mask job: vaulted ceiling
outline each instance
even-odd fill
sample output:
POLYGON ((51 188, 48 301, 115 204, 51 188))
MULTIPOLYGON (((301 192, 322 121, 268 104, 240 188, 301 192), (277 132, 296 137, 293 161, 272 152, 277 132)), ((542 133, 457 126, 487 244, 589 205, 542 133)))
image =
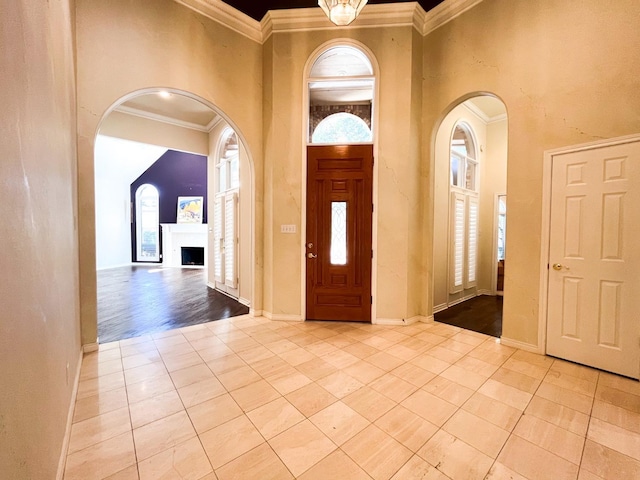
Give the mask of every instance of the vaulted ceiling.
MULTIPOLYGON (((269 0, 265 1, 247 0, 224 0, 225 3, 248 15, 256 20, 260 21, 269 10, 301 8, 318 7, 318 0, 269 0)), ((419 0, 418 2, 422 7, 427 12, 445 0, 419 0)), ((395 1, 383 0, 369 0, 367 4, 399 3, 403 3, 410 0, 399 0, 395 1)))

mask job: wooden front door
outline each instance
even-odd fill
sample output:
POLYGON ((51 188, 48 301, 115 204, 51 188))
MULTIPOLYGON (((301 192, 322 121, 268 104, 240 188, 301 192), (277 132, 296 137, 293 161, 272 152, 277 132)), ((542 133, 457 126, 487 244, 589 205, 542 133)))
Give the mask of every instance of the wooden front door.
POLYGON ((547 341, 547 353, 576 362, 635 378, 640 377, 640 323, 639 318, 640 300, 640 250, 637 245, 640 227, 640 141, 557 155, 553 157, 552 174, 547 341))
POLYGON ((309 146, 307 152, 308 171, 307 176, 306 288, 306 320, 371 321, 372 215, 373 145, 351 145, 347 146, 309 146))

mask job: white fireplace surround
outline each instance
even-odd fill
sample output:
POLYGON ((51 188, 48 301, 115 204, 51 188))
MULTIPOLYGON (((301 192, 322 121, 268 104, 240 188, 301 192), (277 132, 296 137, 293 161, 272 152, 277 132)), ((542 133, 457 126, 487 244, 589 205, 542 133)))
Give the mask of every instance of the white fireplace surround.
POLYGON ((207 224, 184 224, 169 223, 165 224, 161 224, 162 230, 162 235, 163 255, 162 264, 167 267, 190 268, 206 268, 207 262, 207 224), (181 247, 204 247, 204 252, 205 266, 195 266, 191 265, 187 266, 182 265, 181 247))

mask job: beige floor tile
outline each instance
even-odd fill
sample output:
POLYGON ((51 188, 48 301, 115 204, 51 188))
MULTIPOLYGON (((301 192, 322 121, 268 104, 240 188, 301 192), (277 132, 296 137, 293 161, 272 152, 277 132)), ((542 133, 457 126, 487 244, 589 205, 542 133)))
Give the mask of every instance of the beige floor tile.
POLYGON ((541 383, 541 380, 506 368, 500 368, 492 375, 492 379, 499 382, 516 388, 530 394, 534 394, 541 383))
POLYGON ((343 369, 344 372, 366 385, 385 374, 386 371, 369 363, 369 362, 361 360, 343 369))
POLYGON ((120 349, 122 358, 129 356, 138 354, 146 352, 158 352, 155 344, 150 337, 145 341, 144 339, 148 337, 138 337, 135 339, 130 339, 122 340, 120 349), (141 340, 136 343, 124 344, 123 342, 129 341, 131 340, 141 340))
POLYGON ((156 454, 196 436, 196 433, 186 412, 182 411, 133 430, 137 458, 139 462, 156 454))
POLYGON ((175 390, 174 384, 171 377, 167 374, 142 381, 131 385, 127 385, 126 389, 128 400, 130 404, 139 402, 167 392, 175 390))
POLYGON ((199 479, 213 471, 206 454, 198 438, 194 437, 186 442, 176 445, 145 460, 141 461, 138 465, 140 480, 151 480, 175 478, 176 479, 199 479))
MULTIPOLYGON (((333 339, 327 339, 332 341, 331 342, 319 340, 313 343, 306 346, 305 347, 306 350, 311 353, 318 357, 321 357, 328 354, 332 352, 338 351, 340 350, 334 343, 338 341, 333 339)), ((353 339, 347 339, 351 343, 355 342, 353 339)), ((298 346, 294 344, 296 347, 298 346)))
POLYGON ((465 353, 459 352, 445 348, 441 346, 436 346, 428 350, 428 354, 431 356, 450 364, 454 364, 465 356, 465 353))
POLYGON ((464 410, 459 410, 448 420, 442 428, 447 432, 463 441, 491 458, 495 459, 509 436, 509 432, 483 419, 464 410))
POLYGON ((367 474, 352 460, 341 450, 336 450, 298 477, 301 480, 369 480, 372 478, 367 474))
POLYGON ((522 414, 522 411, 479 393, 475 393, 462 407, 462 409, 482 418, 506 431, 512 431, 522 414))
POLYGON ((361 342, 356 342, 342 349, 342 350, 361 359, 364 359, 380 351, 374 347, 365 344, 361 342))
POLYGON ((115 359, 106 361, 88 362, 83 361, 80 376, 80 381, 82 381, 106 375, 123 371, 123 366, 122 359, 119 357, 115 359))
POLYGON ((556 455, 577 465, 580 463, 584 442, 584 437, 577 435, 555 425, 534 416, 525 414, 520 420, 513 432, 516 435, 556 455))
POLYGON ((329 375, 339 370, 334 366, 323 360, 319 358, 318 359, 307 362, 297 366, 296 369, 303 374, 312 380, 316 381, 329 375))
POLYGON ((219 480, 246 480, 250 479, 271 480, 288 480, 294 478, 286 467, 267 443, 264 443, 242 455, 220 468, 216 472, 219 480))
POLYGON ((214 362, 218 359, 228 356, 235 356, 234 352, 224 344, 213 346, 206 348, 198 348, 194 347, 202 359, 205 363, 214 362))
POLYGON ((175 390, 167 392, 139 402, 130 404, 131 423, 134 429, 178 412, 184 410, 183 404, 179 396, 175 390))
POLYGON ((298 371, 294 369, 293 372, 282 375, 278 375, 267 377, 267 381, 282 395, 285 395, 299 389, 313 381, 311 379, 298 371))
POLYGON ((608 387, 638 396, 640 396, 640 382, 605 372, 599 372, 599 385, 607 386, 608 387))
POLYGON ((137 464, 134 464, 116 473, 105 478, 104 480, 139 480, 139 477, 137 464))
POLYGON ((275 356, 261 360, 252 364, 251 367, 264 378, 278 375, 282 375, 296 371, 296 369, 277 355, 273 355, 275 356))
POLYGON ((600 384, 597 388, 595 399, 624 408, 640 415, 640 396, 626 391, 600 384))
POLYGON ((336 445, 308 420, 305 420, 277 436, 269 440, 270 445, 294 476, 297 477, 331 453, 336 449, 336 445))
POLYGON ((338 398, 342 398, 364 386, 362 383, 349 375, 341 371, 338 371, 319 380, 317 383, 332 394, 338 398))
POLYGON ((420 367, 412 363, 406 363, 389 372, 408 382, 418 387, 422 387, 423 386, 436 376, 436 374, 420 367))
POLYGON ((554 359, 554 361, 550 368, 550 370, 567 374, 587 381, 593 383, 598 383, 599 371, 589 367, 558 359, 554 359))
POLYGON ((123 371, 114 373, 91 379, 79 382, 77 394, 77 398, 80 399, 104 393, 113 390, 122 389, 125 385, 125 381, 123 371))
POLYGON ((276 356, 272 351, 261 345, 259 345, 251 349, 240 352, 238 354, 247 364, 252 365, 257 362, 272 358, 276 356))
POLYGON ((544 382, 564 388, 568 390, 592 397, 594 396, 597 384, 580 378, 569 375, 569 374, 553 370, 550 370, 545 377, 544 382))
POLYGON ((308 385, 285 396, 285 398, 297 408, 301 413, 307 417, 309 417, 338 400, 336 397, 314 382, 308 385))
POLYGON ((342 450, 373 478, 378 480, 391 478, 409 459, 412 455, 411 451, 375 425, 371 425, 343 445, 342 450))
POLYGON ((452 338, 451 337, 438 345, 440 347, 446 348, 465 355, 467 354, 475 348, 475 346, 462 342, 457 341, 452 338))
POLYGON ((540 380, 544 378, 548 371, 548 367, 529 363, 525 361, 519 360, 512 356, 502 365, 504 369, 505 368, 521 373, 540 380))
MULTIPOLYGON (((155 349, 155 345, 153 342, 153 338, 149 335, 143 335, 141 336, 128 338, 122 340, 118 342, 111 342, 114 343, 119 343, 120 345, 121 351, 127 346, 143 344, 147 344, 149 343, 153 344, 155 349)), ((103 347, 104 343, 99 346, 103 347)))
POLYGON ((420 355, 411 361, 410 363, 416 365, 421 368, 437 375, 441 374, 444 371, 451 366, 451 364, 431 356, 427 354, 420 355))
POLYGON ((629 456, 640 462, 640 433, 636 433, 596 418, 591 418, 587 438, 591 440, 605 446, 610 449, 614 450, 629 456))
POLYGON ((368 426, 370 423, 367 419, 341 401, 334 403, 310 417, 309 420, 337 445, 341 445, 368 426))
POLYGON ((296 344, 285 339, 281 338, 280 339, 279 335, 277 340, 264 344, 266 348, 267 348, 276 354, 278 354, 298 348, 296 344))
POLYGON ((225 340, 226 345, 234 351, 234 352, 239 353, 255 348, 259 345, 252 337, 246 336, 247 337, 233 339, 229 340, 225 340))
POLYGON ((535 395, 544 398, 548 400, 562 405, 588 415, 590 414, 593 402, 593 398, 563 388, 558 386, 543 382, 537 390, 535 395))
POLYGON ((442 372, 440 376, 474 391, 481 387, 487 380, 486 377, 477 373, 471 372, 457 365, 452 365, 442 372))
POLYGON ((592 413, 592 417, 626 429, 632 432, 640 434, 640 414, 625 409, 602 401, 596 400, 594 403, 592 413))
POLYGON ((525 410, 532 397, 532 395, 515 388, 496 381, 491 379, 489 379, 478 391, 479 393, 502 402, 519 410, 525 410))
POLYGON ((583 437, 586 436, 589 420, 589 416, 585 414, 559 404, 550 401, 538 396, 534 396, 526 410, 527 415, 532 415, 583 437))
POLYGON ((511 357, 512 353, 504 353, 487 350, 480 348, 476 348, 467 355, 470 357, 476 358, 485 362, 490 363, 499 367, 501 366, 511 357))
POLYGON ((246 386, 256 382, 262 380, 262 377, 250 367, 245 365, 225 373, 216 376, 228 391, 232 391, 246 386))
POLYGON ((258 431, 251 422, 245 415, 241 415, 200 435, 201 442, 214 469, 217 469, 240 456, 260 445, 265 441, 258 431))
POLYGON ((398 403, 371 388, 366 386, 341 399, 348 405, 357 412, 371 422, 376 420, 385 413, 392 409, 398 403))
POLYGON ((132 465, 135 465, 136 460, 133 439, 130 431, 110 439, 74 453, 68 456, 66 461, 64 477, 65 480, 99 480, 119 472, 132 465))
POLYGON ((558 456, 527 441, 516 435, 512 435, 506 443, 497 460, 508 468, 527 478, 537 479, 560 480, 572 480, 576 479, 578 472, 578 466, 558 456))
POLYGON ((391 355, 400 359, 404 362, 408 361, 416 357, 420 352, 401 343, 398 343, 385 350, 385 352, 391 355))
POLYGON ((380 418, 375 423, 379 428, 409 449, 414 453, 425 444, 437 431, 438 427, 400 405, 398 405, 380 418))
POLYGON ((229 394, 224 394, 187 409, 188 414, 198 434, 201 434, 233 419, 243 414, 241 409, 229 394))
POLYGON ((217 375, 221 375, 241 367, 245 367, 246 363, 240 357, 235 354, 215 358, 217 359, 206 362, 211 371, 217 375))
POLYGON ((528 480, 528 479, 512 470, 507 467, 499 462, 495 462, 484 480, 528 480))
POLYGON ((424 386, 421 389, 439 397, 459 407, 465 403, 474 393, 474 390, 470 389, 441 376, 437 376, 424 386))
POLYGON ((484 454, 457 438, 442 430, 440 430, 417 452, 419 456, 428 462, 429 464, 434 465, 443 473, 453 479, 460 480, 478 480, 483 479, 493 464, 493 459, 484 454))
POLYGON ((161 355, 162 356, 177 356, 186 354, 191 353, 195 351, 193 347, 189 343, 186 342, 172 345, 157 345, 157 348, 161 355))
POLYGON ((335 367, 339 369, 345 368, 352 364, 357 363, 360 359, 356 356, 344 351, 338 349, 327 354, 323 355, 319 358, 329 363, 335 367))
POLYGON ((381 351, 366 358, 365 361, 366 361, 378 367, 387 372, 391 371, 399 366, 405 362, 397 357, 381 351))
POLYGON ((247 413, 248 417, 260 432, 265 439, 269 439, 281 433, 305 419, 301 413, 283 397, 280 397, 247 413))
POLYGON ((587 439, 585 443, 585 447, 583 455, 583 460, 581 465, 582 469, 594 474, 603 479, 609 480, 636 479, 640 478, 640 462, 634 459, 602 445, 587 439))
POLYGON ((226 391, 220 382, 215 377, 195 383, 194 383, 178 389, 178 393, 185 407, 188 408, 226 393, 226 391))
POLYGON ((526 362, 530 364, 537 365, 548 369, 553 364, 554 360, 553 358, 543 355, 530 352, 523 350, 516 350, 512 357, 514 360, 518 360, 526 362))
POLYGON ((69 454, 76 452, 122 434, 131 431, 131 423, 129 417, 129 409, 125 407, 74 424, 72 425, 68 451, 69 454))
POLYGON ((402 379, 392 373, 388 373, 370 383, 370 387, 389 398, 398 403, 402 401, 418 389, 418 387, 409 382, 402 379))
POLYGON ((441 427, 457 410, 456 406, 423 390, 418 390, 401 403, 401 405, 439 427, 441 427))
POLYGON ((188 352, 190 353, 175 355, 167 355, 162 357, 163 360, 167 369, 167 371, 171 372, 198 365, 204 364, 204 360, 200 357, 198 353, 194 352, 188 352))
POLYGON ((154 348, 155 349, 122 358, 122 363, 125 370, 161 361, 162 359, 158 351, 154 348))
POLYGON ((603 480, 602 478, 592 473, 587 471, 588 470, 581 469, 579 472, 578 479, 576 480, 603 480))
POLYGON ((317 356, 309 352, 305 349, 300 347, 293 350, 289 350, 278 355, 281 357, 281 358, 294 367, 301 364, 314 360, 318 358, 317 356))
POLYGON ((119 389, 107 391, 93 396, 81 398, 76 401, 73 418, 73 423, 75 423, 128 406, 127 395, 126 388, 119 388, 119 389))
POLYGON ((361 342, 372 347, 379 349, 377 350, 386 351, 390 347, 396 344, 398 340, 392 340, 388 339, 381 335, 375 335, 375 334, 364 340, 361 342))
POLYGON ((230 394, 243 411, 246 412, 253 410, 281 396, 266 380, 260 380, 235 390, 231 391, 230 394))
POLYGON ((391 480, 451 480, 439 471, 433 466, 415 454, 392 478, 391 480))
POLYGON ((127 385, 129 385, 148 380, 155 377, 166 375, 167 371, 163 362, 154 362, 149 364, 129 369, 124 371, 125 381, 127 385))
POLYGON ((478 374, 486 378, 490 377, 499 369, 496 365, 484 361, 467 355, 456 363, 456 366, 461 367, 465 370, 473 373, 478 374))

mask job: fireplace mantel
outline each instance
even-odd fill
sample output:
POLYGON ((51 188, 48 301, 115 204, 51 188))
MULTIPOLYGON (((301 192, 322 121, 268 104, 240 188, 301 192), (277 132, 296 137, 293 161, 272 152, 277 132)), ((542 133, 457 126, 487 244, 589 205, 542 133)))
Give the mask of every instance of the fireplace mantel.
POLYGON ((163 258, 162 264, 167 267, 190 268, 206 268, 207 262, 207 224, 185 224, 168 223, 161 224, 162 230, 163 258), (204 256, 205 262, 204 266, 182 266, 181 247, 203 247, 205 252, 204 256))

